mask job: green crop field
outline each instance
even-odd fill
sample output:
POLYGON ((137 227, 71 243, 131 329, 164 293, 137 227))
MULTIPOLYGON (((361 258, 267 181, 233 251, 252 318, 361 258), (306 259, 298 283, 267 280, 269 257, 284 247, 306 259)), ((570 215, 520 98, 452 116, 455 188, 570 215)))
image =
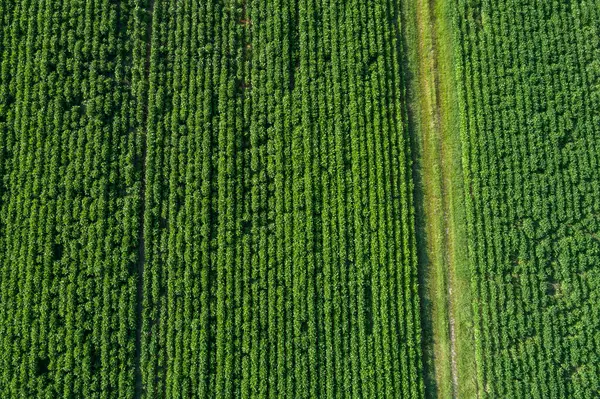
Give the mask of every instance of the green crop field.
POLYGON ((491 3, 459 2, 461 55, 462 134, 471 268, 477 363, 477 383, 485 397, 594 398, 600 395, 600 2, 547 2, 527 0, 520 3, 518 12, 510 0, 491 3))
POLYGON ((600 398, 600 0, 0 0, 0 398, 600 398))

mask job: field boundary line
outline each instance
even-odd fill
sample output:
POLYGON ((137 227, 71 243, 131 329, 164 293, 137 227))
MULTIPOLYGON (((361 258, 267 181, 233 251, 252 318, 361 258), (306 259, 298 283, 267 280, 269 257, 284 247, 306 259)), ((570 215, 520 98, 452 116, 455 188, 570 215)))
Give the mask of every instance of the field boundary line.
POLYGON ((423 182, 424 188, 424 209, 428 271, 432 303, 433 364, 438 396, 456 398, 458 394, 458 385, 454 323, 452 312, 452 289, 450 279, 450 264, 452 260, 449 249, 451 238, 448 231, 448 208, 443 166, 445 157, 445 150, 442 138, 442 114, 440 100, 437 42, 435 29, 434 0, 417 0, 418 75, 418 82, 420 97, 420 116, 423 182), (448 387, 448 378, 452 383, 448 387))
POLYGON ((459 117, 457 84, 454 59, 455 55, 452 4, 446 0, 416 0, 406 11, 411 20, 407 28, 414 44, 410 50, 409 68, 414 69, 414 79, 409 85, 409 102, 414 114, 415 153, 413 157, 420 178, 415 180, 421 203, 416 222, 421 232, 419 255, 420 293, 422 302, 423 326, 424 363, 426 370, 427 396, 440 398, 477 397, 477 387, 473 377, 476 367, 472 353, 473 349, 470 280, 466 235, 466 214, 463 201, 464 189, 459 117))
POLYGON ((452 172, 447 170, 446 165, 447 152, 446 145, 443 135, 444 121, 440 90, 441 78, 439 70, 439 59, 436 9, 435 11, 436 0, 428 0, 428 7, 429 21, 423 21, 429 25, 429 33, 431 37, 431 68, 430 72, 433 79, 433 92, 428 94, 435 96, 429 105, 433 107, 432 133, 440 136, 434 146, 438 147, 437 156, 439 172, 441 201, 443 220, 443 230, 442 235, 444 275, 443 281, 446 289, 445 306, 446 320, 448 324, 448 332, 450 348, 450 355, 452 386, 452 392, 453 398, 458 397, 458 389, 459 385, 456 356, 456 343, 455 320, 453 312, 453 285, 452 276, 454 259, 452 250, 454 243, 450 230, 449 218, 452 211, 449 199, 448 174, 452 172))

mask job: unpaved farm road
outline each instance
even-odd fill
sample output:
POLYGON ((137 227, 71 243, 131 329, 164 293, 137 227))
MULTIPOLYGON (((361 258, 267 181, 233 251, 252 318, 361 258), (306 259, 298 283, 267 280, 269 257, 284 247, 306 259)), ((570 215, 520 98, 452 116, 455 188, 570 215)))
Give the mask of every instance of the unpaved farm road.
POLYGON ((451 394, 454 399, 458 397, 458 380, 455 323, 453 312, 453 292, 452 281, 454 242, 450 221, 452 211, 448 185, 452 183, 450 162, 446 158, 448 152, 445 147, 444 130, 450 128, 444 125, 444 110, 441 103, 439 61, 437 42, 435 7, 435 0, 417 0, 418 71, 418 79, 420 116, 423 184, 425 210, 428 262, 427 268, 431 274, 431 291, 439 291, 431 295, 434 303, 433 308, 434 364, 438 397, 445 397, 449 394, 446 381, 447 377, 451 377, 451 394), (443 298, 438 296, 441 289, 443 298))

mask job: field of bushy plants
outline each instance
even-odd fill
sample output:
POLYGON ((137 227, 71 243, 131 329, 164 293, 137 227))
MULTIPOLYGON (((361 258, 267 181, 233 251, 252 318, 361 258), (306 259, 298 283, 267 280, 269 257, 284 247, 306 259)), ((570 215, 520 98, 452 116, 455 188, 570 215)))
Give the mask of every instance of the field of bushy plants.
POLYGON ((1 0, 0 74, 0 285, 0 391, 3 397, 332 397, 418 397, 422 395, 419 306, 410 154, 400 56, 398 7, 391 1, 217 1, 1 0))
POLYGON ((145 205, 145 254, 141 369, 147 395, 229 397, 420 396, 419 322, 409 153, 397 50, 397 26, 390 23, 375 24, 374 20, 393 21, 398 11, 388 2, 252 2, 235 4, 184 2, 155 2, 153 13, 149 77, 145 205))
POLYGON ((139 139, 136 134, 136 110, 142 103, 134 90, 144 77, 132 69, 142 51, 127 32, 136 32, 133 4, 114 5, 110 2, 58 1, 24 1, 0 2, 0 231, 0 397, 7 398, 97 397, 131 397, 134 391, 136 304, 136 270, 140 205, 139 139))
POLYGON ((481 397, 547 398, 594 398, 600 396, 600 316, 600 268, 600 65, 600 10, 597 2, 552 2, 525 0, 521 1, 459 1, 457 24, 461 37, 459 73, 464 84, 462 88, 463 154, 469 230, 477 358, 477 381, 481 397))
POLYGON ((0 398, 406 398, 471 396, 497 398, 596 398, 600 396, 600 14, 599 1, 498 0, 0 0, 0 398))

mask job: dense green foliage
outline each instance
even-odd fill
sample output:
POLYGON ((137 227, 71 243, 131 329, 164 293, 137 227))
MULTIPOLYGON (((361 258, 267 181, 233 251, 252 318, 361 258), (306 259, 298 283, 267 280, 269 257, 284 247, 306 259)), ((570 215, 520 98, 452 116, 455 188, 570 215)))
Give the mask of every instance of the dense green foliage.
MULTIPOLYGON (((236 398, 240 397, 335 398, 418 398, 427 392, 434 394, 443 374, 454 379, 444 392, 463 392, 456 386, 469 377, 480 397, 539 398, 600 397, 600 32, 599 1, 485 0, 448 0, 452 4, 366 0, 0 0, 0 398, 236 398), (439 269, 444 309, 438 322, 449 337, 441 339, 427 328, 428 307, 419 296, 418 277, 428 286, 426 250, 418 263, 415 226, 437 220, 440 257, 465 264, 439 269), (450 309, 472 299, 476 379, 461 374, 468 345, 455 342, 470 324, 470 308, 450 309), (455 301, 450 283, 469 264, 472 294, 455 301), (431 214, 416 216, 414 202, 423 203, 412 177, 441 197, 422 209, 431 214), (420 176, 419 144, 436 165, 420 176), (450 351, 429 354, 421 332, 450 351), (453 181, 440 165, 464 173, 464 186, 453 181), (423 352, 427 369, 448 362, 447 374, 423 370, 423 352), (440 4, 455 11, 452 21, 436 9, 440 4), (446 197, 457 190, 465 196, 464 204, 446 197), (454 240, 459 224, 470 233, 454 240), (452 133, 462 148, 447 147, 452 133), (467 251, 469 263, 452 254, 467 251), (446 26, 458 40, 445 38, 446 26)), ((423 233, 420 245, 437 238, 423 233)))
POLYGON ((398 46, 397 8, 388 1, 369 2, 261 1, 242 3, 155 2, 153 13, 149 81, 145 240, 144 299, 142 369, 147 395, 229 397, 388 397, 421 395, 419 323, 408 142, 404 122, 398 46))
POLYGON ((392 1, 222 1, 0 0, 1 35, 0 118, 0 285, 0 392, 2 397, 361 397, 421 397, 423 392, 410 155, 401 77, 398 6, 392 1))
POLYGON ((115 392, 129 398, 134 390, 136 274, 140 175, 135 166, 140 152, 133 132, 137 99, 131 92, 136 78, 130 67, 134 63, 132 45, 126 32, 134 29, 132 9, 125 4, 117 6, 108 1, 89 2, 81 1, 23 1, 0 1, 1 38, 0 113, 0 313, 0 394, 3 398, 24 397, 115 397, 115 392))
POLYGON ((600 396, 600 271, 598 264, 600 253, 600 9, 595 1, 459 1, 457 21, 461 39, 459 72, 462 80, 463 144, 467 202, 476 325, 478 384, 481 397, 576 398, 596 398, 600 396))

